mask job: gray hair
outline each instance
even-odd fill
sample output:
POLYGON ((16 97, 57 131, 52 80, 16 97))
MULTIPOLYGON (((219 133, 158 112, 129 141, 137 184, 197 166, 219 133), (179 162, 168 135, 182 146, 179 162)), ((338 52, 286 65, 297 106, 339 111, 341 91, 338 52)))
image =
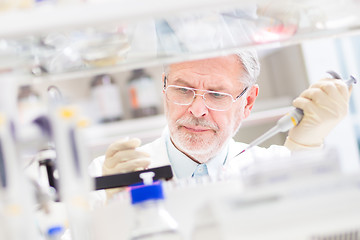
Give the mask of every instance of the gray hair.
MULTIPOLYGON (((234 53, 237 57, 245 72, 244 76, 240 76, 240 81, 245 83, 247 86, 251 86, 256 83, 258 77, 260 72, 260 64, 256 50, 251 49, 247 49, 245 50, 239 50, 234 53)), ((169 70, 169 65, 164 65, 164 71, 165 75, 168 75, 170 68, 169 70)))
POLYGON ((255 84, 260 73, 260 64, 257 53, 255 50, 249 49, 247 50, 240 50, 235 53, 243 67, 245 71, 245 76, 241 76, 241 81, 245 82, 248 86, 255 84))

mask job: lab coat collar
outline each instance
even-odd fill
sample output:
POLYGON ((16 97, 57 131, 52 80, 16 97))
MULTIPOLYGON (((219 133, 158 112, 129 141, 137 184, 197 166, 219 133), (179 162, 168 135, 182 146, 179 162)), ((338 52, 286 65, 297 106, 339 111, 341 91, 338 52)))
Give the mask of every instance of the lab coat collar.
MULTIPOLYGON (((190 158, 176 148, 170 139, 169 131, 166 131, 164 136, 167 153, 170 162, 174 173, 177 178, 183 178, 192 177, 195 170, 199 164, 190 159, 190 158)), ((222 169, 227 157, 228 151, 228 144, 226 144, 222 151, 214 157, 205 163, 210 176, 217 176, 222 169)))

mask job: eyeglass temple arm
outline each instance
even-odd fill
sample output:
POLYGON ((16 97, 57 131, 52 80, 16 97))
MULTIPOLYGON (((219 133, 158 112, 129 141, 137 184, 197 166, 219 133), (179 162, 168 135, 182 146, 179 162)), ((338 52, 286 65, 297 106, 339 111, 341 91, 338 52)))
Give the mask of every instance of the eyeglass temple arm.
POLYGON ((242 96, 248 89, 250 87, 246 87, 235 99, 236 100, 242 96))

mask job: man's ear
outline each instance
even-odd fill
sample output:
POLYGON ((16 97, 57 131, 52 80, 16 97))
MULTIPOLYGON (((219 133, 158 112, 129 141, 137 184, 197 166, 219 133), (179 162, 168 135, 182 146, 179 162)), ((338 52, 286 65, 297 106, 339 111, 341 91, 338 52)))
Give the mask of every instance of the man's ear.
POLYGON ((247 93, 247 99, 246 97, 247 103, 244 110, 244 118, 247 118, 249 116, 252 109, 254 105, 256 99, 258 95, 259 87, 256 83, 255 85, 253 85, 249 91, 248 95, 247 93))

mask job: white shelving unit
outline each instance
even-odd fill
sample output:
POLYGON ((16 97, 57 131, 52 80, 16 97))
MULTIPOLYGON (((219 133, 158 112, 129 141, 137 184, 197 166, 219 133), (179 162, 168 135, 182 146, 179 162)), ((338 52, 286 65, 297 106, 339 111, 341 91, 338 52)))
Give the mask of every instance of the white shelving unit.
MULTIPOLYGON (((183 13, 200 13, 222 9, 227 9, 249 5, 249 1, 245 0, 235 1, 237 0, 200 0, 196 1, 186 0, 181 1, 153 0, 150 2, 147 0, 130 1, 118 0, 106 0, 102 1, 91 1, 84 3, 70 3, 61 4, 60 0, 58 4, 35 7, 27 9, 14 9, 0 13, 0 36, 5 37, 23 37, 29 35, 34 35, 48 33, 56 31, 69 31, 82 28, 111 25, 109 26, 143 20, 156 19, 165 17, 169 17, 183 13)), ((266 1, 260 0, 250 2, 251 4, 260 3, 266 1)))
MULTIPOLYGON (((87 28, 108 28, 116 26, 126 26, 143 21, 149 21, 187 17, 192 15, 199 16, 205 16, 209 13, 216 13, 236 10, 242 8, 248 9, 258 6, 263 9, 259 12, 265 12, 273 8, 279 8, 274 11, 282 11, 286 13, 298 8, 299 24, 295 34, 290 37, 269 38, 268 41, 256 42, 236 42, 230 45, 199 51, 186 51, 180 53, 134 59, 125 61, 120 64, 98 68, 88 68, 77 71, 69 71, 41 76, 52 81, 76 78, 82 76, 91 76, 103 72, 114 73, 142 67, 149 67, 166 63, 178 62, 184 60, 208 57, 230 53, 239 48, 246 47, 252 47, 260 49, 275 48, 300 43, 307 40, 357 34, 360 26, 356 13, 360 10, 360 6, 356 1, 346 0, 347 5, 340 5, 330 2, 324 4, 324 0, 298 2, 294 0, 290 0, 283 3, 279 1, 259 0, 254 1, 242 0, 203 0, 193 1, 189 0, 179 1, 153 0, 150 5, 148 0, 141 0, 134 2, 111 0, 113 1, 99 1, 71 4, 58 4, 35 7, 28 9, 16 9, 0 12, 0 38, 5 39, 23 39, 30 36, 43 36, 56 32, 64 33, 87 28), (347 18, 336 21, 332 18, 335 13, 343 10, 347 12, 351 11, 347 18), (327 26, 324 22, 328 20, 339 23, 327 26), (310 16, 318 11, 320 16, 310 16), (319 23, 311 22, 319 19, 319 23)), ((251 19, 252 23, 258 24, 256 19, 251 19)), ((247 16, 239 16, 247 20, 247 16)), ((280 13, 278 17, 283 18, 280 13)))

